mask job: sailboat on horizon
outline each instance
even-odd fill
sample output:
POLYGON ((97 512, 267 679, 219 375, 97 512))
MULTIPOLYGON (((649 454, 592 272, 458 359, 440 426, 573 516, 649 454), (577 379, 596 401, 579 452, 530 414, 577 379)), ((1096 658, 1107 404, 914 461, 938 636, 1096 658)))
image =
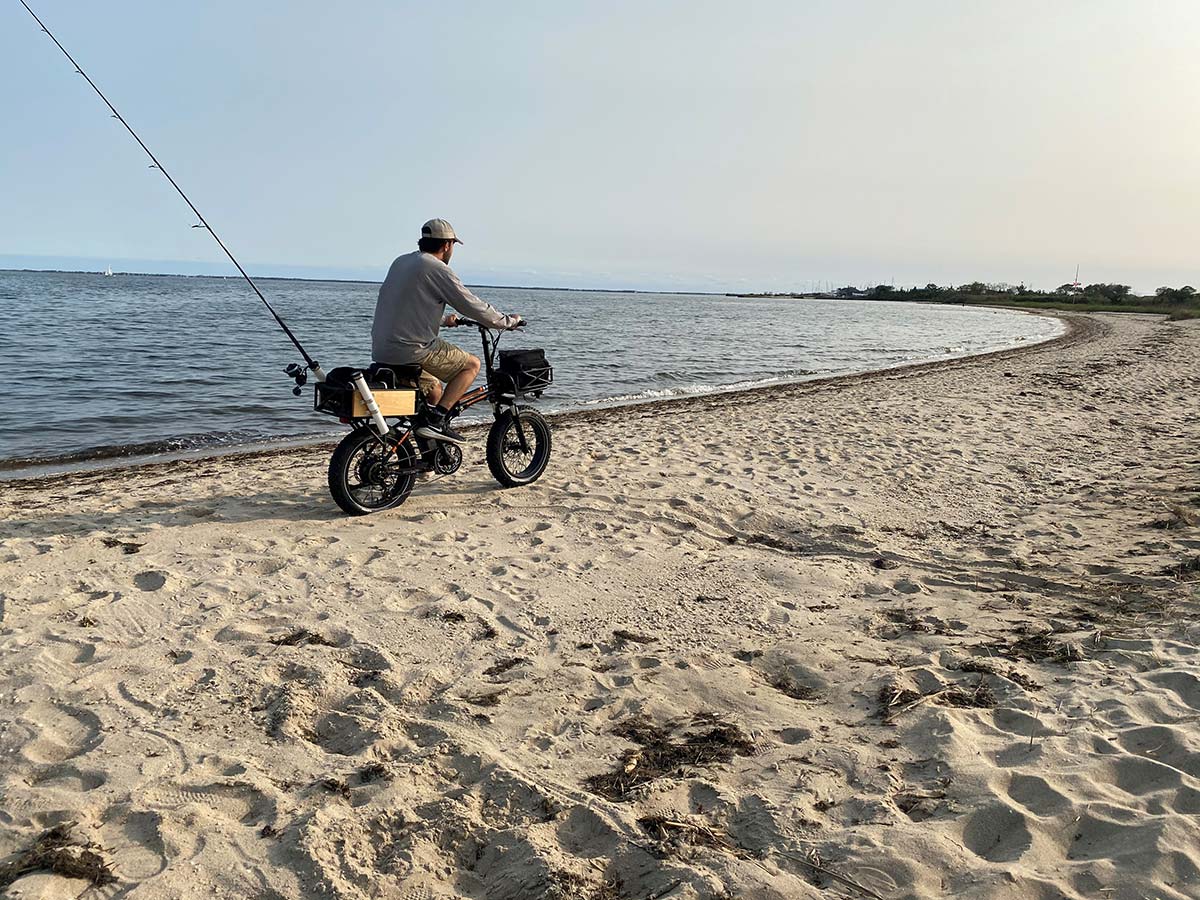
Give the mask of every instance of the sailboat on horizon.
POLYGON ((109 277, 114 276, 114 273, 110 264, 102 274, 109 277))

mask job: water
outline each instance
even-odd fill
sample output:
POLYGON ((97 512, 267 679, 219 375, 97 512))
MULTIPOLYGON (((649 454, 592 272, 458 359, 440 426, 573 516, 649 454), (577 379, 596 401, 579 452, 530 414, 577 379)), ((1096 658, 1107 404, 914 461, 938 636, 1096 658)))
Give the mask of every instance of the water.
MULTIPOLYGON (((0 469, 12 473, 30 466, 324 437, 338 433, 344 426, 311 410, 311 387, 297 399, 281 369, 300 357, 241 279, 0 272, 0 469)), ((551 412, 765 385, 965 355, 1048 339, 1062 331, 1057 321, 1004 310, 897 303, 480 288, 477 292, 505 312, 519 312, 533 323, 526 333, 505 335, 502 347, 543 347, 555 370, 555 382, 542 403, 551 412)), ((324 368, 370 362, 370 329, 377 284, 270 279, 261 283, 265 293, 324 368)), ((479 354, 477 332, 463 329, 442 332, 449 339, 479 354)))

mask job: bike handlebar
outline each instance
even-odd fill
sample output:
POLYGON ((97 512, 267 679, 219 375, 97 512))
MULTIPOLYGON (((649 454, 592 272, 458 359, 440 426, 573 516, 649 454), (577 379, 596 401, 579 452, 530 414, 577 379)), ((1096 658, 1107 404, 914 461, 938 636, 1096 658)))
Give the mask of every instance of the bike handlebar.
MULTIPOLYGON (((449 327, 457 327, 472 326, 482 329, 486 329, 490 327, 473 320, 458 318, 454 325, 449 327)), ((520 318, 517 324, 506 330, 513 330, 524 327, 528 325, 528 321, 524 318, 520 318)))

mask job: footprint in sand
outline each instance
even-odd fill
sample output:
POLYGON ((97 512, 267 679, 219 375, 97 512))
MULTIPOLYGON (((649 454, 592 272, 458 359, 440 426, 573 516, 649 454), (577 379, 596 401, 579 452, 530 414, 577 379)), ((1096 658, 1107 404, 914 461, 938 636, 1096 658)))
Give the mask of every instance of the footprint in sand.
POLYGON ((1089 812, 1080 817, 1074 828, 1072 843, 1067 852, 1067 860, 1096 860, 1115 861, 1123 859, 1130 861, 1150 859, 1158 851, 1162 828, 1162 822, 1153 820, 1146 824, 1126 824, 1089 812))
POLYGON ((962 843, 976 855, 991 862, 1011 862, 1021 858, 1030 848, 1032 840, 1025 818, 1020 812, 1004 805, 997 804, 980 810, 969 817, 963 831, 962 843))
POLYGON ((1014 773, 1009 783, 1008 794, 1010 798, 1035 815, 1048 817, 1056 815, 1070 807, 1071 802, 1067 797, 1055 790, 1041 776, 1014 773))
POLYGON ((84 754, 99 745, 102 740, 102 728, 99 718, 88 710, 71 706, 39 703, 31 706, 24 714, 22 724, 29 730, 31 739, 21 749, 21 755, 30 762, 43 765, 62 763, 84 754))
POLYGON ((40 789, 60 790, 78 793, 86 793, 97 789, 106 783, 106 776, 98 771, 82 770, 69 764, 61 764, 48 767, 38 772, 30 779, 30 783, 40 789))
POLYGON ((147 592, 152 592, 157 591, 163 588, 167 582, 167 578, 166 574, 160 571, 145 571, 135 575, 134 580, 135 586, 141 590, 147 592))
POLYGON ((187 786, 170 786, 151 790, 144 798, 147 805, 158 808, 177 809, 194 804, 202 806, 243 824, 257 824, 273 816, 275 803, 252 786, 240 783, 226 784, 215 783, 207 785, 187 786))
POLYGON ((1200 710, 1200 678, 1190 672, 1178 670, 1156 673, 1146 676, 1148 680, 1167 689, 1176 695, 1182 703, 1195 710, 1200 710))

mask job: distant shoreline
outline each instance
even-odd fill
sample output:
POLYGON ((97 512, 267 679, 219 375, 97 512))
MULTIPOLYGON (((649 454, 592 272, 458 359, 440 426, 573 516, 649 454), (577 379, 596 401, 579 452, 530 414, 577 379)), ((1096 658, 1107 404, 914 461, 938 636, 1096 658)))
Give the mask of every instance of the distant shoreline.
MULTIPOLYGON (((624 288, 586 288, 483 284, 471 283, 466 286, 473 288, 558 292, 667 295, 676 296, 752 296, 748 295, 734 295, 724 291, 701 291, 655 290, 624 288)), ((91 270, 61 269, 40 269, 21 268, 17 269, 0 269, 0 273, 93 275, 99 277, 145 277, 162 278, 227 280, 241 281, 242 277, 236 274, 226 275, 132 272, 116 272, 111 276, 91 270)), ((379 285, 382 280, 372 280, 341 278, 317 278, 293 276, 265 276, 251 276, 257 281, 296 281, 318 283, 379 285)))

